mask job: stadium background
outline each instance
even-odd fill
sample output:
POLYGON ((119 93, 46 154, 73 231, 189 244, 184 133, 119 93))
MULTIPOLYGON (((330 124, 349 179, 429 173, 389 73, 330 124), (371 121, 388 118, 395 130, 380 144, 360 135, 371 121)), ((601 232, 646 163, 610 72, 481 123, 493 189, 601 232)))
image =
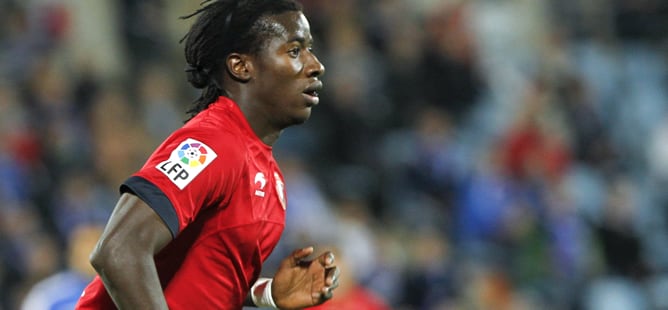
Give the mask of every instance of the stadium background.
MULTIPOLYGON (((303 1, 316 41, 316 51, 327 69, 321 101, 308 124, 286 130, 274 150, 286 176, 289 203, 287 232, 266 268, 268 275, 276 261, 294 247, 311 244, 336 247, 355 280, 397 309, 637 309, 668 308, 668 244, 665 184, 668 180, 668 2, 661 0, 469 0, 303 1)), ((199 6, 195 1, 0 0, 0 309, 16 309, 30 286, 65 267, 66 247, 75 228, 87 223, 104 223, 115 203, 118 184, 139 167, 159 142, 186 119, 184 111, 197 94, 185 81, 182 47, 178 42, 191 22, 177 19, 199 6)))

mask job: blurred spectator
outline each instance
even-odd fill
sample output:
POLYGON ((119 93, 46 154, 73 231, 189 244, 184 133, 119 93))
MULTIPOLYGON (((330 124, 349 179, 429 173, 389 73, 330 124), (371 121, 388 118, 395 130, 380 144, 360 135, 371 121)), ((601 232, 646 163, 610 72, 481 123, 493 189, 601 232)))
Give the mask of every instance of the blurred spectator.
POLYGON ((95 272, 88 262, 88 258, 90 253, 94 247, 102 232, 103 225, 96 225, 81 224, 73 229, 67 241, 67 248, 66 267, 62 270, 40 281, 34 285, 24 299, 21 308, 25 310, 42 310, 73 309, 85 287, 95 275, 95 272))
POLYGON ((175 102, 177 90, 174 81, 168 77, 169 71, 162 66, 156 65, 150 66, 146 65, 143 70, 138 72, 138 100, 143 108, 141 112, 142 122, 146 127, 142 129, 147 132, 150 139, 156 143, 160 142, 165 138, 181 124, 185 119, 182 106, 186 105, 179 102, 175 102))
MULTIPOLYGON (((31 193, 28 186, 30 182, 30 170, 31 164, 38 156, 39 145, 36 140, 37 139, 35 131, 29 126, 28 113, 23 105, 22 106, 17 93, 14 90, 11 85, 0 83, 0 199, 7 202, 17 202, 29 200, 31 193)), ((6 206, 0 206, 0 210, 6 208, 6 206)))
POLYGON ((428 13, 425 19, 424 28, 427 37, 424 44, 423 55, 418 64, 419 79, 418 90, 425 101, 432 105, 441 107, 450 114, 455 122, 459 122, 476 102, 483 86, 482 81, 478 73, 475 41, 470 26, 469 2, 460 1, 456 2, 438 4, 428 13))
POLYGON ((523 107, 519 112, 516 121, 512 123, 504 144, 504 162, 511 176, 517 180, 532 182, 543 180, 550 182, 560 178, 567 171, 570 160, 570 150, 566 142, 565 133, 558 117, 558 111, 554 111, 550 103, 551 98, 546 85, 544 81, 537 81, 528 90, 523 107))
POLYGON ((32 284, 56 271, 59 265, 58 242, 54 237, 42 229, 41 219, 38 213, 34 211, 34 206, 26 203, 10 205, 8 209, 3 211, 0 220, 0 235, 4 238, 0 260, 6 269, 2 281, 7 283, 7 287, 0 292, 3 306, 9 309, 15 309, 26 291, 32 284))
POLYGON ((519 305, 519 301, 516 301, 513 295, 513 288, 509 278, 504 273, 493 266, 485 263, 475 262, 467 262, 463 264, 465 267, 464 274, 461 281, 463 284, 459 298, 454 304, 441 304, 442 309, 446 309, 459 306, 464 307, 470 307, 476 309, 523 309, 519 305))
POLYGON ((403 219, 404 224, 416 227, 425 224, 431 224, 442 227, 445 231, 450 224, 448 219, 452 212, 457 187, 464 173, 461 164, 460 146, 457 140, 457 132, 450 114, 440 108, 433 106, 427 106, 415 109, 415 113, 410 127, 388 132, 380 143, 380 157, 383 177, 382 182, 386 189, 382 194, 384 205, 384 216, 390 217, 399 216, 403 219))
POLYGON ((141 72, 149 65, 153 63, 163 62, 168 59, 169 51, 167 39, 167 34, 164 29, 166 21, 165 8, 166 10, 166 1, 158 0, 136 1, 124 0, 118 2, 118 11, 116 24, 120 26, 120 33, 129 61, 129 73, 133 76, 141 76, 141 72))
POLYGON ((407 248, 410 254, 411 260, 411 267, 405 270, 404 294, 402 304, 408 305, 420 309, 438 309, 444 305, 447 305, 455 297, 454 277, 452 267, 452 263, 451 250, 448 243, 438 231, 426 228, 416 232, 410 236, 412 240, 411 245, 407 248))
POLYGON ((77 228, 82 223, 92 222, 101 223, 106 222, 114 206, 108 201, 117 195, 117 194, 95 179, 93 175, 85 171, 79 170, 70 172, 69 177, 57 186, 57 194, 53 195, 53 203, 51 207, 54 223, 57 227, 57 231, 64 240, 73 233, 72 230, 77 228))
POLYGON ((594 224, 597 236, 600 242, 604 261, 609 275, 620 276, 635 280, 641 280, 647 276, 648 266, 644 256, 643 243, 640 237, 638 227, 638 209, 633 185, 624 177, 619 177, 611 181, 608 197, 604 207, 601 222, 594 224))
POLYGON ((656 127, 651 138, 651 142, 648 146, 647 153, 650 176, 656 181, 662 184, 668 182, 668 121, 663 121, 660 125, 656 127))
POLYGON ((455 228, 454 240, 464 248, 470 247, 474 248, 482 244, 492 243, 501 241, 504 221, 509 217, 511 208, 517 204, 514 185, 501 161, 501 155, 498 149, 491 148, 486 152, 481 154, 476 166, 469 177, 460 186, 457 207, 455 211, 455 228))
POLYGON ((618 0, 614 12, 614 23, 615 31, 620 39, 627 41, 659 41, 665 38, 665 30, 668 26, 668 22, 665 18, 668 14, 668 4, 660 0, 646 0, 642 1, 622 0, 618 0))
POLYGON ((650 305, 645 295, 640 288, 633 283, 623 278, 614 277, 596 279, 584 294, 585 300, 583 308, 589 310, 607 309, 618 310, 638 310, 651 309, 650 305))

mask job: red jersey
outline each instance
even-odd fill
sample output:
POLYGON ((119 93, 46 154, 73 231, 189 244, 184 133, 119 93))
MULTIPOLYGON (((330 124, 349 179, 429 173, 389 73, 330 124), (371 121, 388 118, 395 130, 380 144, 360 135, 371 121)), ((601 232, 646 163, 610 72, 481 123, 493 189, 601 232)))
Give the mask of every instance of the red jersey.
MULTIPOLYGON (((135 194, 150 206, 162 219, 172 232, 174 239, 154 257, 166 299, 170 309, 241 309, 250 288, 259 276, 262 265, 277 244, 284 228, 286 199, 283 177, 272 154, 272 149, 257 137, 236 103, 225 97, 221 97, 165 140, 150 157, 144 166, 121 186, 121 191, 135 194)), ((116 309, 98 275, 85 289, 76 309, 116 309)))

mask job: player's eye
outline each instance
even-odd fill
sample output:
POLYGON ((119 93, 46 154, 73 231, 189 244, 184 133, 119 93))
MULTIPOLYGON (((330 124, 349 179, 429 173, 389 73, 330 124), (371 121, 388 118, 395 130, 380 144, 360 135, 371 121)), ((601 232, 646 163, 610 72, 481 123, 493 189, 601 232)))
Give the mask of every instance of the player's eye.
POLYGON ((295 47, 288 50, 288 53, 291 57, 296 58, 298 57, 301 51, 301 48, 297 47, 295 47))

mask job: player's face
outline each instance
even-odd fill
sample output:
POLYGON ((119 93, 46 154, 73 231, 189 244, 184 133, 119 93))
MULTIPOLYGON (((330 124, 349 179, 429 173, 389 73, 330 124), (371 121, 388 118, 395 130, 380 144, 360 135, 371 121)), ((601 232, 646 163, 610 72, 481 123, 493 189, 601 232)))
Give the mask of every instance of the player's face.
POLYGON ((309 117, 313 106, 317 105, 319 101, 318 92, 323 85, 319 78, 324 72, 324 67, 312 51, 313 39, 310 32, 310 26, 305 16, 300 12, 288 12, 266 18, 275 34, 265 45, 258 55, 256 63, 256 75, 252 82, 256 88, 259 101, 264 106, 267 118, 272 126, 283 129, 288 126, 305 122, 309 117))

